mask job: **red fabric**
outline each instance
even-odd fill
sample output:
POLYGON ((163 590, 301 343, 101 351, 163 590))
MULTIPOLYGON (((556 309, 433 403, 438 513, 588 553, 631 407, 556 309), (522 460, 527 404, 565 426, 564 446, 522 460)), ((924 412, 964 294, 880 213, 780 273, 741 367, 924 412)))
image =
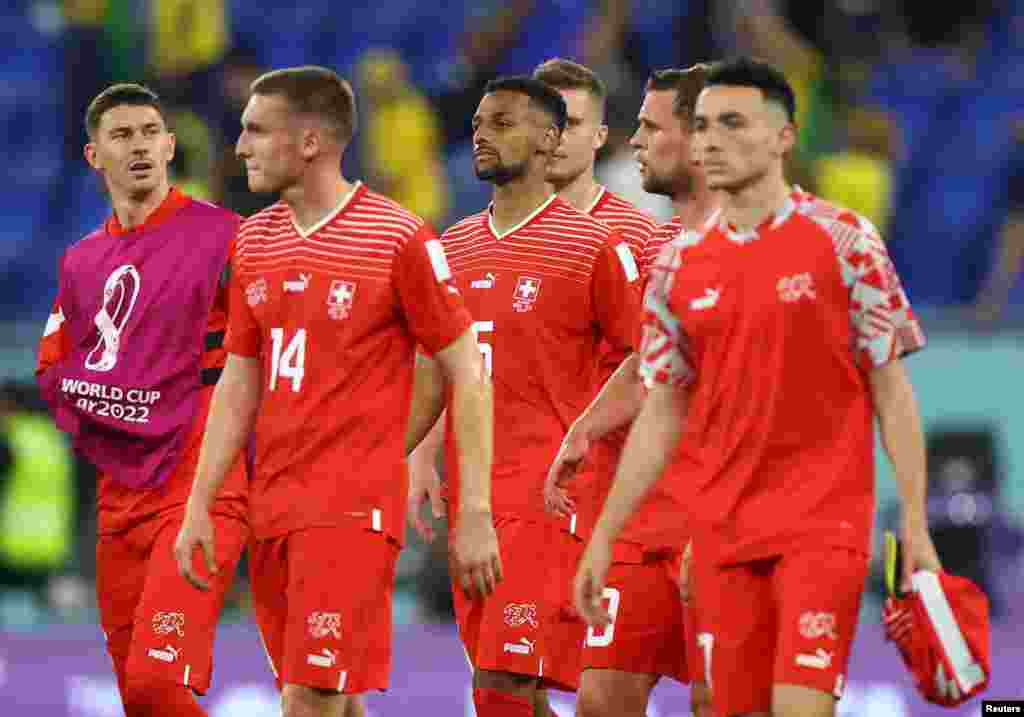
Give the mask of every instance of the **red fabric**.
POLYGON ((352 694, 388 689, 391 656, 392 596, 399 546, 386 535, 366 530, 363 523, 351 519, 336 527, 306 529, 283 536, 250 543, 250 571, 254 615, 279 688, 288 683, 352 694))
POLYGON ((613 622, 604 629, 588 628, 583 650, 583 669, 610 669, 624 672, 668 676, 684 684, 689 682, 687 663, 691 651, 695 652, 695 635, 687 629, 686 609, 680 598, 677 579, 679 563, 670 556, 650 556, 641 564, 617 563, 611 566, 605 583, 606 607, 613 610, 613 622))
MULTIPOLYGON (((153 519, 116 534, 99 536, 96 549, 97 568, 96 585, 101 624, 120 684, 124 686, 128 678, 147 681, 160 680, 173 684, 186 685, 202 695, 208 689, 213 667, 214 633, 220 613, 246 539, 247 529, 245 521, 226 516, 215 516, 216 549, 219 572, 208 591, 199 591, 180 576, 173 552, 173 545, 181 524, 180 515, 163 520, 153 519)), ((205 560, 197 550, 193 560, 200 575, 206 576, 205 560)))
POLYGON ((904 598, 888 598, 883 615, 887 637, 895 643, 907 668, 911 672, 917 689, 927 701, 949 707, 962 704, 987 688, 991 673, 989 606, 988 599, 978 586, 966 578, 940 573, 939 582, 955 618, 959 630, 969 649, 975 667, 961 664, 961 670, 976 675, 977 666, 983 671, 983 681, 969 689, 958 682, 952 661, 944 648, 935 624, 930 618, 921 595, 915 592, 904 598))
POLYGON ((245 220, 240 231, 232 274, 231 308, 225 346, 229 352, 260 359, 265 388, 255 430, 255 474, 251 481, 251 523, 256 537, 261 540, 312 527, 338 525, 346 513, 363 513, 367 522, 400 541, 404 540, 407 488, 404 443, 414 377, 414 355, 418 343, 431 352, 440 351, 468 330, 472 322, 451 279, 441 245, 421 219, 360 185, 343 205, 317 226, 300 233, 286 204, 280 202, 245 220))
POLYGON ((798 685, 839 697, 843 693, 850 650, 854 639, 868 563, 866 555, 848 549, 824 547, 786 554, 781 557, 722 567, 700 557, 707 553, 696 543, 694 550, 696 618, 699 622, 697 641, 703 655, 706 682, 710 685, 716 715, 723 717, 771 710, 772 687, 776 684, 798 685))
MULTIPOLYGON (((495 431, 492 500, 495 516, 510 515, 536 520, 552 520, 545 514, 542 489, 546 473, 565 433, 593 397, 603 342, 624 354, 634 349, 637 318, 640 308, 640 281, 628 246, 619 233, 554 196, 519 226, 499 236, 494 231, 489 210, 472 216, 449 228, 441 237, 455 279, 475 322, 478 341, 493 378, 495 431)), ((458 506, 458 479, 450 429, 447 433, 450 505, 458 506)))
POLYGON ((457 582, 452 584, 454 604, 460 636, 470 662, 475 669, 547 678, 547 667, 558 651, 551 643, 558 638, 554 627, 563 603, 552 584, 562 572, 555 561, 560 555, 551 549, 566 535, 553 523, 499 517, 495 521, 495 528, 501 550, 503 577, 492 595, 484 599, 469 599, 457 582), (538 569, 543 567, 555 576, 554 580, 538 580, 538 569))
POLYGON ((874 508, 874 414, 869 381, 871 371, 923 346, 924 338, 880 237, 852 213, 801 193, 794 193, 782 207, 754 230, 742 233, 715 216, 702 231, 687 231, 666 246, 652 270, 645 297, 646 318, 640 368, 645 380, 687 391, 685 426, 669 476, 662 484, 714 536, 715 554, 707 556, 723 564, 769 558, 810 542, 868 552, 874 508))

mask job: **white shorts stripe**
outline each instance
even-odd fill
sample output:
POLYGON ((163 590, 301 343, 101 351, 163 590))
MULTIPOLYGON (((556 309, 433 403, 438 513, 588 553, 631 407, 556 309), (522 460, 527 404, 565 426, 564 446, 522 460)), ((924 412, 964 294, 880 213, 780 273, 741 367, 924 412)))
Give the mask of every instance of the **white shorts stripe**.
POLYGON ((920 596, 925 609, 938 637, 943 650, 953 669, 954 678, 964 693, 970 692, 973 688, 984 681, 984 673, 972 656, 943 590, 937 573, 922 570, 914 573, 912 580, 913 586, 920 596))

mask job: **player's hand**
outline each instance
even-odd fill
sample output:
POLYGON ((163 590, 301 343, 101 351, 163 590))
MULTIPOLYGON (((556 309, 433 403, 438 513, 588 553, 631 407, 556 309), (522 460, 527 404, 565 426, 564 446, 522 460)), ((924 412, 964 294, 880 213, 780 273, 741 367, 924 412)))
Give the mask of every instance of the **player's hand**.
POLYGON ((490 511, 475 510, 459 511, 455 534, 454 554, 457 577, 465 594, 472 599, 487 597, 493 593, 497 584, 504 577, 498 542, 490 511))
POLYGON ((550 468, 544 484, 544 498, 546 510, 550 513, 566 517, 575 512, 576 508, 574 503, 567 493, 566 488, 576 474, 590 447, 590 442, 584 432, 573 426, 566 435, 550 468))
POLYGON ((611 617, 603 605, 603 596, 607 575, 611 562, 611 544, 595 535, 592 538, 579 562, 574 582, 574 605, 578 614, 592 627, 603 627, 611 623, 611 617))
POLYGON ((683 603, 689 603, 693 595, 692 560, 692 541, 689 541, 684 550, 680 564, 680 570, 678 576, 678 586, 681 599, 683 603))
POLYGON ((938 573, 942 568, 938 554, 928 530, 926 517, 922 515, 908 515, 903 517, 902 532, 902 554, 903 562, 902 569, 901 590, 906 594, 912 591, 911 577, 915 571, 922 570, 938 573))
POLYGON ((414 451, 409 460, 409 474, 410 478, 408 500, 408 518, 415 530, 425 542, 432 542, 435 536, 434 527, 431 518, 424 518, 423 507, 429 500, 433 520, 444 518, 445 510, 442 484, 434 461, 420 455, 420 451, 414 451))
POLYGON ((204 591, 209 589, 208 581, 202 577, 196 569, 193 559, 194 552, 197 547, 201 547, 209 576, 215 576, 219 571, 215 558, 215 537, 213 521, 207 510, 186 511, 185 519, 174 544, 174 553, 178 566, 179 573, 195 587, 204 591))

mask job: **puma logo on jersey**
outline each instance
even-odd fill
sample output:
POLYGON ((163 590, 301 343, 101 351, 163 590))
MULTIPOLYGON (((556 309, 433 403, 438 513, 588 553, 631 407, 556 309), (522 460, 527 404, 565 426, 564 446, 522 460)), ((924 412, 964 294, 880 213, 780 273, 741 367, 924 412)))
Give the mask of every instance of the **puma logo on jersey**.
POLYGON ((285 292, 296 293, 304 292, 309 286, 311 278, 311 274, 300 274, 298 280, 284 281, 283 284, 283 288, 285 292))
POLYGON ((831 666, 832 658, 832 653, 823 649, 818 648, 814 654, 797 654, 795 659, 796 665, 822 670, 826 670, 831 666))
POLYGON ((488 289, 493 288, 497 277, 492 273, 488 272, 483 279, 473 280, 471 283, 471 288, 476 289, 488 289))
POLYGON ((705 310, 713 307, 718 303, 721 293, 721 288, 707 288, 703 297, 693 299, 690 303, 690 309, 696 311, 705 310))
POLYGON ((524 637, 520 639, 520 643, 513 643, 505 642, 503 648, 503 652, 516 654, 527 655, 532 654, 535 648, 535 642, 524 637))

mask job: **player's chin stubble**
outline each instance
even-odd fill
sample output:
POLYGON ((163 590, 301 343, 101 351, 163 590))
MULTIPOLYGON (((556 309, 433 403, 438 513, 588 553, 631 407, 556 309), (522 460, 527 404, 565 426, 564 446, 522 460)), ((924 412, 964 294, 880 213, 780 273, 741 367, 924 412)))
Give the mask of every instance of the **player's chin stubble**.
POLYGON ((525 173, 525 163, 518 165, 506 165, 500 161, 492 166, 484 168, 476 167, 476 174, 479 179, 500 186, 520 177, 525 173))

